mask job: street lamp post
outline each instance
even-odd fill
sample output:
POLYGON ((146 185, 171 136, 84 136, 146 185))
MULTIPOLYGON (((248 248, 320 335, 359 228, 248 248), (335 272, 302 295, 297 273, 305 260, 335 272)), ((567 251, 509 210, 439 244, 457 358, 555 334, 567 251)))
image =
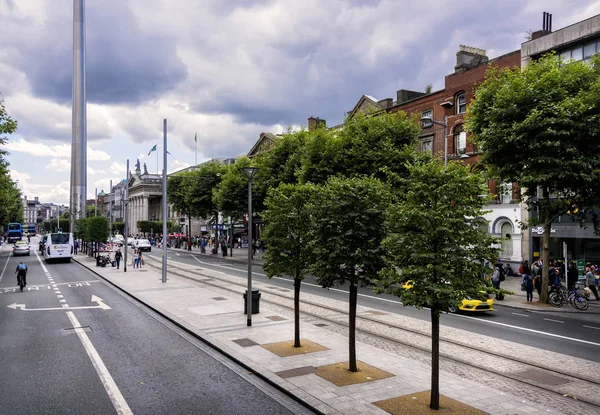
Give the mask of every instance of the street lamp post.
POLYGON ((129 181, 129 159, 127 159, 126 166, 126 170, 125 193, 125 198, 122 202, 124 206, 124 255, 124 272, 127 272, 127 262, 128 244, 127 246, 128 238, 128 211, 129 193, 128 189, 129 181))
POLYGON ((252 236, 252 196, 252 179, 259 168, 253 167, 244 167, 240 169, 248 176, 248 283, 246 303, 247 319, 247 326, 252 326, 252 236))

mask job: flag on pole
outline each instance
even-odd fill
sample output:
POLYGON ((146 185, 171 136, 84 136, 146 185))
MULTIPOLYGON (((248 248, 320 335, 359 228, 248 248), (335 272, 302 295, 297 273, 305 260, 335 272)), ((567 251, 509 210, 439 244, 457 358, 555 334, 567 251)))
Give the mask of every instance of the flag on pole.
POLYGON ((157 145, 154 145, 150 151, 149 150, 148 157, 151 153, 152 152, 157 150, 157 145))
POLYGON ((197 131, 195 134, 195 141, 197 144, 197 131))

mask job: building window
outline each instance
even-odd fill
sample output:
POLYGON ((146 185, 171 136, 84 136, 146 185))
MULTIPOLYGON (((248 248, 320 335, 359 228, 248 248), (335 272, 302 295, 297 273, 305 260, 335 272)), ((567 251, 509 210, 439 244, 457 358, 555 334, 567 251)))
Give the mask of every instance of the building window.
POLYGON ((433 109, 428 109, 430 110, 426 110, 421 113, 421 128, 425 128, 433 126, 433 121, 432 123, 433 117, 433 109), (428 117, 429 121, 424 121, 423 119, 428 117))
POLYGON ((466 138, 466 133, 463 128, 463 124, 459 124, 454 127, 454 154, 458 155, 466 153, 466 147, 467 143, 466 138))
POLYGON ((420 148, 421 152, 426 153, 432 154, 433 152, 433 139, 432 137, 428 137, 426 138, 422 138, 420 142, 420 148))
POLYGON ((456 108, 457 114, 464 114, 466 111, 466 93, 462 92, 456 95, 456 108))

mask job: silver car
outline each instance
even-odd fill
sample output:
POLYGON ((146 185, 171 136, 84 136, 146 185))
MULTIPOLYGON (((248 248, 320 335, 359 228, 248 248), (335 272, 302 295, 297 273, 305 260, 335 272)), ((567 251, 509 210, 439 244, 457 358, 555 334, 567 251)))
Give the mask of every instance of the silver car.
POLYGON ((14 256, 21 255, 30 255, 30 248, 29 244, 25 241, 18 241, 14 244, 13 249, 13 254, 14 256))

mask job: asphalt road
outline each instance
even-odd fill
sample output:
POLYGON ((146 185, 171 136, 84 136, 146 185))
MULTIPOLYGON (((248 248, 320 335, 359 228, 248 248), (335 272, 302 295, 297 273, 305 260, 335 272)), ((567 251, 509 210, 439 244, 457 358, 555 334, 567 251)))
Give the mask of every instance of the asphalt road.
MULTIPOLYGON (((600 351, 600 314, 596 322, 581 320, 564 313, 550 313, 534 312, 506 307, 496 302, 494 312, 474 315, 452 314, 443 314, 440 324, 505 340, 588 360, 597 361, 600 351)), ((220 271, 247 280, 247 264, 224 259, 218 255, 200 254, 196 251, 191 254, 184 251, 172 250, 168 252, 168 260, 220 271)), ((359 288, 359 305, 370 307, 392 313, 396 313, 428 321, 430 320, 429 310, 425 309, 419 310, 412 307, 403 307, 396 297, 383 294, 376 294, 368 287, 359 288)), ((303 281, 301 291, 344 301, 348 301, 347 288, 343 286, 332 289, 322 289, 310 275, 303 281)), ((293 290, 293 280, 289 278, 276 278, 269 280, 261 267, 255 265, 252 272, 254 280, 293 290)), ((241 258, 245 256, 234 250, 234 254, 241 258)), ((152 252, 147 254, 158 257, 159 253, 152 252)))
POLYGON ((163 414, 213 413, 252 414, 270 413, 275 414, 312 413, 289 398, 127 296, 101 281, 92 273, 75 263, 46 263, 33 252, 29 257, 14 258, 6 247, 0 253, 0 409, 0 413, 21 414, 41 413, 64 414, 112 414, 116 413, 163 414), (23 293, 18 292, 14 271, 20 259, 28 265, 28 285, 23 293))

